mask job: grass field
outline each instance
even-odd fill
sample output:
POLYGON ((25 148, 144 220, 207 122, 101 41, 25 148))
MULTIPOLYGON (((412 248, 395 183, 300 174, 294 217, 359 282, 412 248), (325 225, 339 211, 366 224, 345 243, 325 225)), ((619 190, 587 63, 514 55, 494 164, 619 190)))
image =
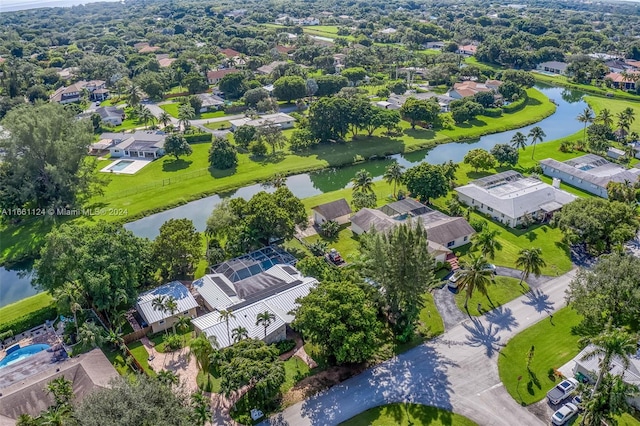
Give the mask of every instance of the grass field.
POLYGON ((585 99, 595 112, 597 115, 601 110, 606 108, 610 110, 614 119, 614 126, 615 128, 617 119, 615 117, 618 113, 629 107, 635 111, 636 120, 631 124, 630 129, 631 133, 634 131, 640 133, 640 96, 636 98, 639 100, 636 102, 627 100, 604 98, 597 96, 586 96, 585 99))
POLYGON ((415 404, 401 403, 396 403, 377 407, 368 410, 340 424, 343 426, 410 426, 414 425, 429 426, 472 426, 477 424, 466 417, 454 413, 433 407, 415 404))
POLYGON ((578 343, 580 336, 572 333, 572 328, 577 325, 581 320, 580 316, 569 306, 556 312, 552 318, 545 319, 520 333, 510 340, 500 353, 498 364, 500 378, 509 394, 517 401, 526 405, 534 403, 544 398, 548 391, 560 381, 553 374, 553 370, 560 367, 572 359, 580 350, 578 343), (533 345, 534 355, 528 373, 526 365, 527 354, 533 345), (518 376, 522 376, 522 380, 518 381, 518 376))
POLYGON ((203 126, 207 128, 214 130, 220 130, 227 129, 231 128, 231 124, 229 120, 223 120, 225 121, 208 122, 203 126))
POLYGON ((423 295, 424 306, 421 310, 419 319, 421 324, 418 329, 424 336, 434 337, 444 333, 444 323, 436 307, 434 299, 431 293, 423 295))
POLYGON ((294 356, 285 361, 284 360, 285 374, 285 382, 281 385, 280 390, 283 393, 287 392, 290 389, 299 381, 306 377, 310 374, 310 370, 307 364, 298 357, 294 356))
POLYGON ((536 81, 549 84, 566 87, 602 96, 612 96, 623 99, 636 100, 640 101, 640 96, 628 93, 622 90, 611 88, 602 88, 591 85, 579 84, 571 82, 566 76, 554 75, 553 76, 534 72, 533 75, 535 77, 536 81))
MULTIPOLYGON (((177 102, 167 103, 161 104, 158 106, 174 118, 178 118, 178 110, 181 104, 177 102)), ((223 117, 226 115, 224 111, 209 111, 211 112, 197 113, 195 119, 207 119, 223 117)))
POLYGON ((25 316, 40 309, 50 306, 54 303, 53 299, 48 292, 44 292, 38 294, 0 308, 0 326, 7 322, 23 316, 25 316))
POLYGON ((156 376, 156 372, 153 371, 150 367, 148 361, 149 354, 144 346, 139 340, 128 345, 128 347, 131 353, 138 362, 142 366, 144 370, 149 376, 154 377, 156 376))
MULTIPOLYGON (((500 276, 496 276, 493 282, 487 286, 487 296, 482 295, 476 288, 468 303, 468 313, 473 316, 479 316, 512 300, 525 294, 530 289, 524 281, 522 286, 519 285, 519 280, 510 277, 500 276), (482 311, 478 312, 478 304, 482 304, 482 311)), ((466 290, 462 290, 455 295, 455 301, 457 306, 463 313, 467 312, 464 308, 464 304, 466 297, 466 290)))

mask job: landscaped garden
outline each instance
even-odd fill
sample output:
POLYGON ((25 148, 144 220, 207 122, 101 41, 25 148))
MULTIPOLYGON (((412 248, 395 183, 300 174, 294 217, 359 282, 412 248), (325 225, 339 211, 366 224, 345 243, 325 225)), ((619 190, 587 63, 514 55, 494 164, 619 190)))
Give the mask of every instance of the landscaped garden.
POLYGON ((462 312, 467 312, 473 316, 478 316, 483 314, 523 295, 529 290, 529 287, 524 281, 520 287, 518 279, 502 276, 496 276, 492 282, 487 287, 487 296, 484 295, 476 288, 472 296, 468 302, 468 310, 465 310, 464 306, 466 298, 466 290, 461 290, 455 296, 455 303, 462 312), (478 312, 478 307, 482 308, 478 312))
POLYGON ((554 371, 562 366, 578 354, 580 350, 579 341, 581 337, 573 332, 573 328, 579 324, 581 320, 580 316, 570 307, 566 307, 515 336, 511 339, 500 353, 498 364, 500 378, 509 394, 518 402, 527 405, 534 403, 544 398, 547 392, 561 380, 554 371), (527 358, 533 346, 533 354, 529 367, 527 367, 527 358))
POLYGON ((341 426, 388 426, 392 425, 397 426, 425 425, 434 426, 472 426, 477 424, 473 421, 461 415, 434 407, 416 404, 402 403, 396 403, 372 408, 342 423, 341 426))

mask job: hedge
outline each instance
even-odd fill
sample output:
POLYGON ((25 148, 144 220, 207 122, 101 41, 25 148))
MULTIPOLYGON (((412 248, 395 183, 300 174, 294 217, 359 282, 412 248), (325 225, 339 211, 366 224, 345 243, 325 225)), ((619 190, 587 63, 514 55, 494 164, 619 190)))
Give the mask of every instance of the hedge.
POLYGON ((503 106, 502 108, 505 113, 513 113, 518 111, 522 109, 526 106, 528 100, 528 96, 525 91, 525 96, 524 96, 508 105, 503 106))
POLYGON ((185 140, 190 144, 194 143, 205 142, 212 142, 212 134, 210 133, 195 133, 197 134, 192 134, 184 135, 185 140))
POLYGON ((46 320, 54 320, 58 315, 56 306, 48 306, 8 322, 3 323, 0 327, 0 333, 4 333, 11 330, 18 334, 37 326, 44 324, 46 320))
POLYGON ((223 107, 224 112, 227 114, 235 114, 240 113, 245 111, 249 108, 248 107, 244 105, 227 105, 223 107))
POLYGON ((502 114, 503 110, 500 108, 485 108, 483 113, 482 114, 482 115, 490 117, 500 117, 502 114))

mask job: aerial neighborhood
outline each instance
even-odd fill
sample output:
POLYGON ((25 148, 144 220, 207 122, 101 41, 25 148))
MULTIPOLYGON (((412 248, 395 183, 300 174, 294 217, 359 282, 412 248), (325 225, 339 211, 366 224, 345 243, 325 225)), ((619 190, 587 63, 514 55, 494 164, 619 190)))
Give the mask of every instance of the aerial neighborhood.
POLYGON ((0 3, 0 426, 287 425, 619 425, 640 426, 640 6, 632 1, 418 2, 269 2, 90 1, 84 5, 0 3))

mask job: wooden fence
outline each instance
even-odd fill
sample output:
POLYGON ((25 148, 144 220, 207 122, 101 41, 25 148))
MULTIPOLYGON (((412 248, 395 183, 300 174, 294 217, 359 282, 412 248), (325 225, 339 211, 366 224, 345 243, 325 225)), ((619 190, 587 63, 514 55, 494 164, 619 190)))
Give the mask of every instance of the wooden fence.
POLYGON ((123 336, 123 339, 126 345, 127 344, 139 340, 143 337, 147 335, 147 334, 151 329, 150 325, 146 327, 141 329, 130 333, 123 336))

